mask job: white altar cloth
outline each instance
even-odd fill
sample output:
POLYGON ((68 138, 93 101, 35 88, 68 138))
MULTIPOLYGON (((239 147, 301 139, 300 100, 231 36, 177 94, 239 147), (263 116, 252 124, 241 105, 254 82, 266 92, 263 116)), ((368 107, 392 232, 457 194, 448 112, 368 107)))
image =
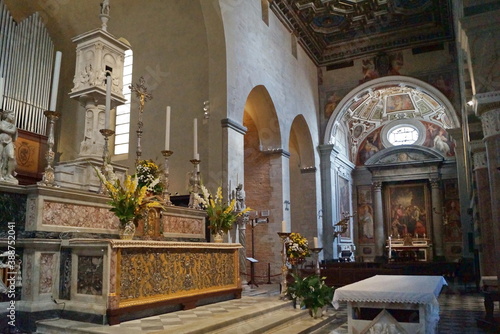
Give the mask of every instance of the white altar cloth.
MULTIPOLYGON (((339 301, 343 301, 348 302, 349 310, 353 304, 359 305, 364 303, 372 305, 380 305, 381 310, 385 308, 389 305, 408 304, 418 304, 420 309, 425 313, 421 315, 425 324, 425 330, 421 327, 418 332, 434 333, 436 325, 439 320, 439 304, 437 299, 443 286, 448 284, 442 276, 421 276, 399 275, 376 275, 376 276, 336 289, 334 295, 332 303, 335 308, 339 308, 339 301)), ((349 325, 353 324, 352 314, 349 314, 349 325)), ((353 333, 352 329, 350 329, 349 333, 353 333)))

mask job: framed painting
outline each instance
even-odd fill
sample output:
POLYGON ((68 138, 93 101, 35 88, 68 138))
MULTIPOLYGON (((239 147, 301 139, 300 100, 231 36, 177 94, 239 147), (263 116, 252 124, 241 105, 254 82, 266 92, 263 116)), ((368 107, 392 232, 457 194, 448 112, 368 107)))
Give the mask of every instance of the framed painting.
POLYGON ((384 196, 386 207, 386 220, 388 223, 387 230, 389 235, 395 238, 401 238, 408 234, 414 237, 429 237, 431 213, 429 198, 429 191, 426 183, 404 183, 406 184, 388 185, 385 189, 384 196))
MULTIPOLYGON (((352 215, 350 201, 351 196, 350 185, 350 181, 344 178, 339 175, 338 178, 338 203, 339 215, 338 219, 341 220, 345 213, 347 215, 352 215)), ((351 224, 349 224, 349 227, 346 232, 340 235, 342 241, 351 241, 351 224)))
POLYGON ((374 231, 373 212, 372 195, 372 191, 371 186, 363 185, 357 187, 357 213, 358 239, 360 244, 368 244, 374 242, 374 231))

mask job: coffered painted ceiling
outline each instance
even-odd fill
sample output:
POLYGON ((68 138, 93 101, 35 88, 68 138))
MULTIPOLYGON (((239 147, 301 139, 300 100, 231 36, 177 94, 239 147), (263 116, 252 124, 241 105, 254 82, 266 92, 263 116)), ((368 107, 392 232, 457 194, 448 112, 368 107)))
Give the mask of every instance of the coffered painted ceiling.
POLYGON ((273 0, 270 7, 280 19, 297 37, 299 42, 317 65, 324 66, 385 51, 435 44, 453 40, 452 10, 450 0, 273 0))

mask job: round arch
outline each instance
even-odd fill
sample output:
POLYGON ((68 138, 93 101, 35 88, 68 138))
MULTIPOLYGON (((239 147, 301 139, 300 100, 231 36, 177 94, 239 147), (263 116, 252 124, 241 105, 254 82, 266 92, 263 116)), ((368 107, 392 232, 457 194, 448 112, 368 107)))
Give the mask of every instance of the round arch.
MULTIPOLYGON (((414 78, 403 76, 388 76, 369 81, 357 87, 347 94, 339 103, 332 114, 327 124, 323 140, 323 144, 335 144, 335 137, 338 126, 340 122, 345 122, 347 116, 352 117, 356 112, 357 108, 363 103, 364 99, 371 98, 375 108, 377 105, 375 99, 379 99, 378 103, 383 104, 381 108, 387 108, 387 90, 393 90, 396 96, 398 91, 407 93, 409 92, 418 93, 421 97, 422 102, 421 107, 430 106, 434 113, 440 113, 442 122, 445 128, 455 128, 461 126, 456 112, 450 101, 436 88, 425 82, 414 78)), ((421 112, 418 105, 414 105, 415 108, 413 113, 407 110, 401 109, 399 113, 394 113, 393 117, 397 114, 404 118, 419 117, 425 114, 425 110, 421 112)), ((378 127, 395 119, 388 116, 387 119, 381 117, 375 127, 378 127)), ((364 121, 368 122, 373 121, 373 118, 365 117, 364 121)), ((361 130, 366 130, 366 127, 361 127, 361 130)), ((369 115, 373 116, 375 112, 369 115)), ((387 114, 383 114, 382 116, 387 116, 387 114)))

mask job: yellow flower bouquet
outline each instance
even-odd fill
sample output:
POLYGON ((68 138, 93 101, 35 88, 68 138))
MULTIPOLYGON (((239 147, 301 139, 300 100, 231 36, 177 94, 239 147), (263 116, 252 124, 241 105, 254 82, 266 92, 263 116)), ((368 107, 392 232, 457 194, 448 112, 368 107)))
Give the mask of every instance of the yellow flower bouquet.
POLYGON ((209 221, 209 227, 213 235, 222 232, 227 233, 232 227, 237 218, 247 212, 253 210, 248 207, 239 212, 235 212, 236 199, 232 199, 229 204, 223 202, 222 187, 218 187, 215 197, 213 197, 205 186, 201 184, 202 197, 195 193, 194 195, 200 205, 206 210, 209 221))
POLYGON ((311 254, 308 247, 308 243, 307 239, 298 233, 291 233, 289 237, 289 241, 286 246, 286 251, 288 259, 303 259, 311 254))
POLYGON ((148 192, 152 193, 152 190, 159 181, 159 179, 156 179, 149 184, 149 186, 139 186, 139 181, 137 175, 127 175, 123 182, 116 178, 113 173, 107 173, 109 180, 106 177, 101 171, 95 168, 98 176, 101 181, 106 188, 111 199, 109 203, 112 207, 110 210, 117 216, 121 223, 123 225, 132 220, 136 224, 137 222, 149 208, 157 207, 158 208, 164 208, 164 204, 157 196, 147 196, 148 192))

